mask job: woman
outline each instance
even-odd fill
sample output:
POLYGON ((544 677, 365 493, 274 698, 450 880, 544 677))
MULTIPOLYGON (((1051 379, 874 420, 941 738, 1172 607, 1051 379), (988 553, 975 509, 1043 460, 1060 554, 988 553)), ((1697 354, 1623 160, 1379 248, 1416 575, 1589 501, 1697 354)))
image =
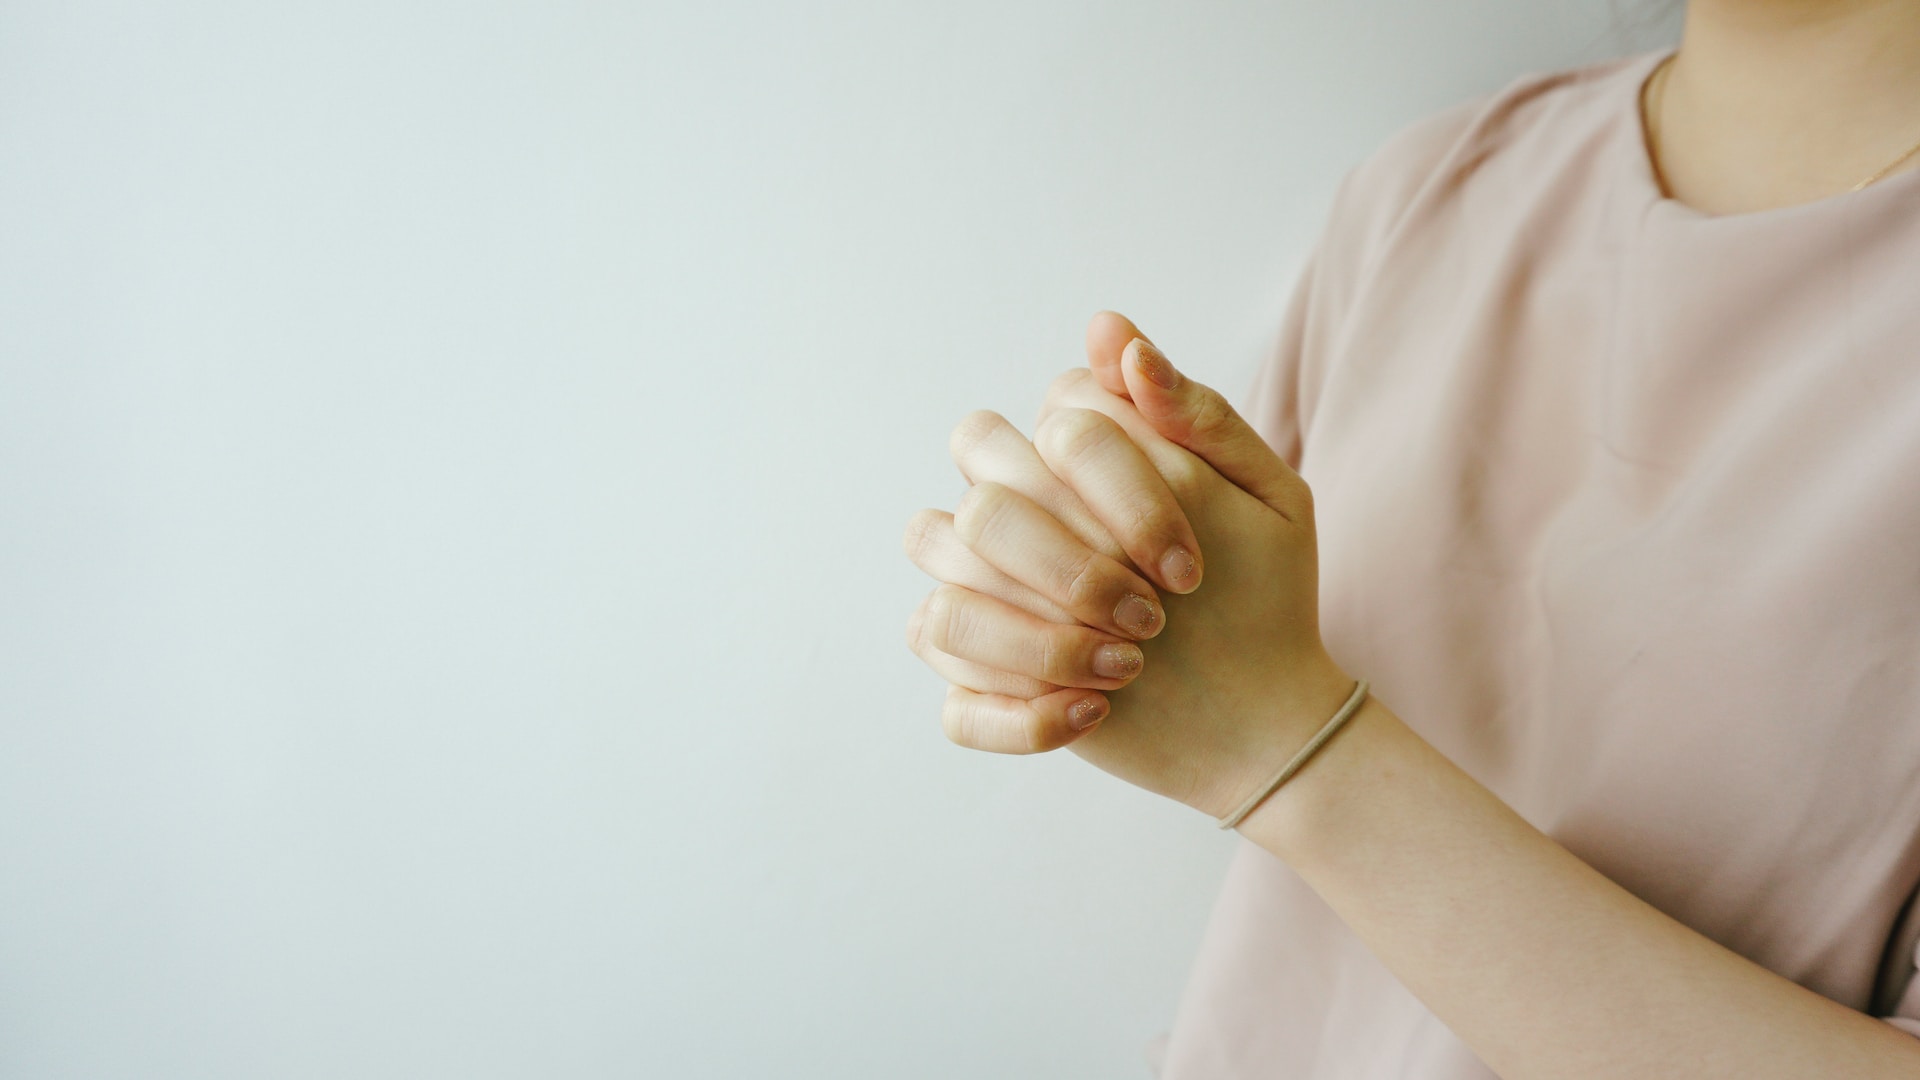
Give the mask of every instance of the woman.
POLYGON ((1243 835, 1158 1069, 1164 1078, 1920 1078, 1920 980, 1914 979, 1920 851, 1920 147, 1920 1, 1694 0, 1679 49, 1524 78, 1406 128, 1344 180, 1243 422, 1214 392, 1185 378, 1123 318, 1103 312, 1089 328, 1090 369, 1057 380, 1031 445, 993 413, 974 414, 955 434, 955 457, 973 485, 954 516, 925 511, 909 528, 909 553, 943 583, 909 622, 909 644, 952 684, 942 723, 956 742, 994 752, 1071 749, 1104 770, 1220 819, 1243 835), (1273 783, 1316 737, 1324 739, 1291 777, 1273 783))

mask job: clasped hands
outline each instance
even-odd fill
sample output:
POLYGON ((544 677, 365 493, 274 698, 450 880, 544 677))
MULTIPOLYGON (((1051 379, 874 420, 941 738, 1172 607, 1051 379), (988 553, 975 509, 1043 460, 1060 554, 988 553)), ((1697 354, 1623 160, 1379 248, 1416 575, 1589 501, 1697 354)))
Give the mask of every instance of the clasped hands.
POLYGON ((954 430, 951 449, 969 488, 952 514, 924 509, 910 521, 904 541, 910 560, 941 582, 908 619, 908 646, 949 683, 941 721, 949 740, 969 748, 1006 753, 1042 752, 1065 746, 1106 772, 1220 818, 1261 785, 1338 709, 1355 684, 1325 652, 1318 628, 1316 537, 1309 486, 1217 392, 1185 377, 1125 317, 1102 311, 1087 328, 1088 366, 1061 375, 1050 387, 1030 442, 999 414, 976 411, 954 430))

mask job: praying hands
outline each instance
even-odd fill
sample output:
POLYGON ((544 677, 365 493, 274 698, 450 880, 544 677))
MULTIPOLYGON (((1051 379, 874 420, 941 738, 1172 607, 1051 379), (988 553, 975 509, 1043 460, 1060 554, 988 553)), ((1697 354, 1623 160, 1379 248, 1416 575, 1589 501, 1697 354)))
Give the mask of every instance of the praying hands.
POLYGON ((1088 327, 1089 364, 1054 380, 1030 442, 995 412, 974 412, 953 433, 953 457, 971 486, 952 515, 927 509, 914 516, 905 534, 908 557, 940 582, 907 623, 908 646, 950 684, 941 719, 947 736, 964 747, 1023 754, 1066 746, 1109 773, 1218 817, 1228 813, 1306 743, 1356 686, 1322 647, 1317 618, 1317 560, 1309 487, 1215 391, 1185 377, 1124 318, 1103 311, 1088 327))

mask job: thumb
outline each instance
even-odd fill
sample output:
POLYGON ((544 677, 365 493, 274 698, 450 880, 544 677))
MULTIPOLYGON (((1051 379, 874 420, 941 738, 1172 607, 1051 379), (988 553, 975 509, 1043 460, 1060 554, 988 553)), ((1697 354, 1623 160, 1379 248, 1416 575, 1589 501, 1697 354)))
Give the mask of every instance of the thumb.
POLYGON ((1311 512, 1310 494, 1304 481, 1217 391, 1183 376, 1158 348, 1144 338, 1135 338, 1123 349, 1120 367, 1135 407, 1160 435, 1194 453, 1227 479, 1291 521, 1307 520, 1311 512))

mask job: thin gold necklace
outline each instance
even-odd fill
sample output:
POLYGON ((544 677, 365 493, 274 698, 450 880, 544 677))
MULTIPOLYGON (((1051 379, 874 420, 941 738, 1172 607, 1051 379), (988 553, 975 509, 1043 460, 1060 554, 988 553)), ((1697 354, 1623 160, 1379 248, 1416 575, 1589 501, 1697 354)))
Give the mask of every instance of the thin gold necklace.
MULTIPOLYGON (((1677 50, 1662 61, 1652 77, 1649 93, 1652 101, 1647 110, 1648 138, 1654 149, 1654 168, 1657 175, 1660 171, 1657 160, 1659 126, 1658 119, 1664 99, 1664 89, 1668 67, 1677 55, 1677 50)), ((1920 153, 1920 143, 1917 143, 1880 170, 1848 189, 1849 193, 1860 190, 1884 177, 1894 169, 1920 153)), ((1666 187, 1665 180, 1661 176, 1661 186, 1666 187)))

